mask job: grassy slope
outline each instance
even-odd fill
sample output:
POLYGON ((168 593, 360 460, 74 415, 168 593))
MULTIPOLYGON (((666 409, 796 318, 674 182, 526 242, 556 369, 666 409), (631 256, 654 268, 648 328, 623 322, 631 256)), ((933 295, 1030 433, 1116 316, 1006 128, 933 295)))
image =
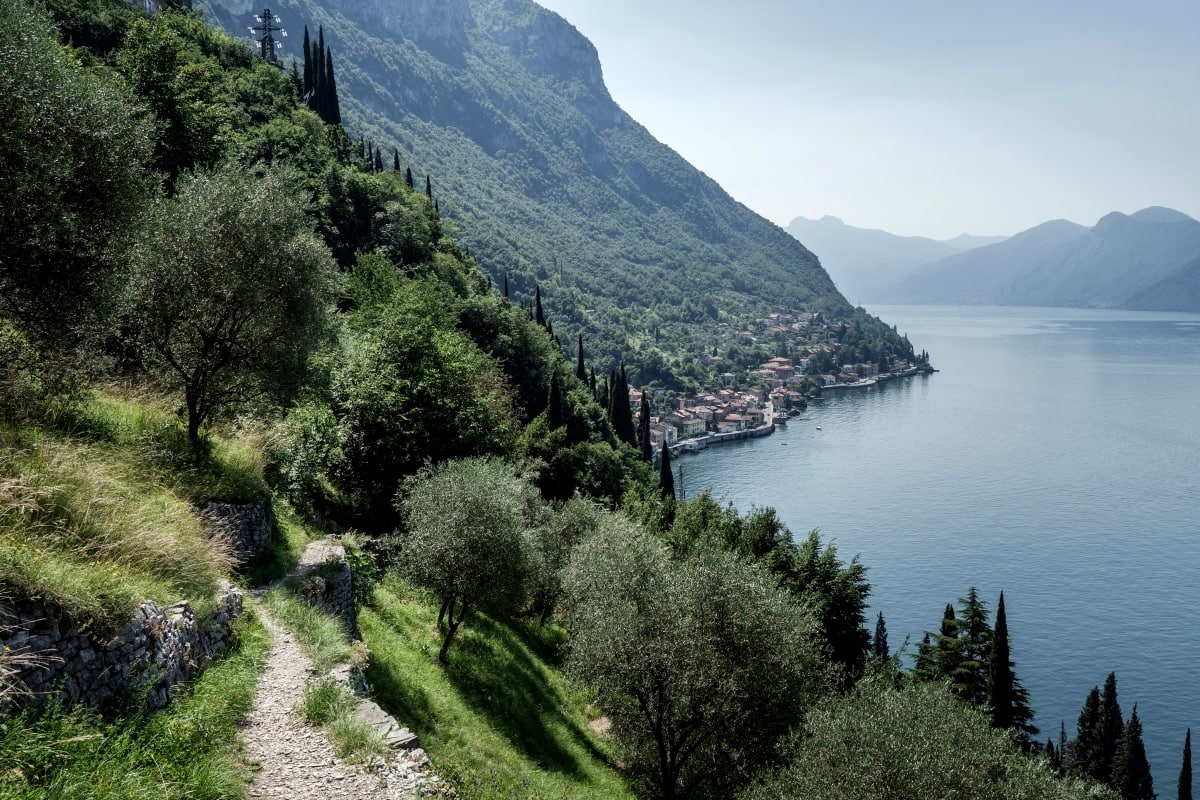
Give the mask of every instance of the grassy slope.
POLYGON ((380 703, 419 734, 438 771, 457 785, 464 800, 492 798, 628 798, 633 797, 612 764, 608 745, 588 728, 588 699, 572 692, 558 669, 558 651, 565 638, 560 629, 539 630, 536 625, 521 623, 508 626, 478 614, 461 629, 444 668, 438 664, 437 605, 399 581, 392 580, 377 588, 372 606, 360 611, 359 622, 371 653, 367 676, 380 703))

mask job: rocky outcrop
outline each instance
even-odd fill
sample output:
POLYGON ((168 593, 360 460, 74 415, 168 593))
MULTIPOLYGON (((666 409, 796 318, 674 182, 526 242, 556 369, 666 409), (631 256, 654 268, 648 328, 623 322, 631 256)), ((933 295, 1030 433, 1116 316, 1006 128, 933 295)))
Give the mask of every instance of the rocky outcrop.
POLYGON ((233 620, 242 613, 243 596, 238 589, 225 585, 218 595, 214 612, 202 623, 186 601, 163 608, 150 601, 141 602, 130 620, 112 637, 99 638, 72 620, 61 619, 44 605, 33 601, 0 602, 0 649, 21 657, 9 681, 24 691, 6 698, 16 708, 41 708, 54 698, 68 708, 82 704, 104 711, 118 710, 140 702, 150 712, 167 707, 176 687, 194 676, 231 642, 233 620))

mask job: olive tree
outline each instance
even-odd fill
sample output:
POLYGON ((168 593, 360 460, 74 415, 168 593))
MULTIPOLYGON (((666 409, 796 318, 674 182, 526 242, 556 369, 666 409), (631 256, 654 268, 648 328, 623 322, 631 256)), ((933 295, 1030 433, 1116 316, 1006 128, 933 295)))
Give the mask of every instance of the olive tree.
POLYGON ((130 276, 123 298, 123 314, 136 342, 141 345, 160 378, 185 396, 188 438, 196 455, 200 454, 200 431, 222 410, 264 400, 287 401, 301 384, 307 362, 327 327, 334 286, 333 262, 325 246, 314 236, 304 201, 284 172, 272 170, 259 177, 234 164, 214 171, 181 176, 175 196, 161 199, 152 209, 131 252, 130 276))
POLYGON ((597 533, 576 549, 567 577, 571 633, 570 672, 594 688, 631 772, 655 798, 727 797, 759 767, 774 760, 778 745, 820 694, 825 680, 816 619, 765 571, 718 547, 700 546, 674 560, 664 544, 622 517, 610 516, 597 533))
POLYGON ((1013 741, 1011 733, 993 728, 988 717, 949 692, 942 684, 917 682, 898 690, 887 676, 865 678, 847 695, 833 695, 809 714, 805 730, 788 765, 764 777, 739 797, 744 800, 847 800, 851 798, 878 798, 882 800, 924 800, 928 798, 960 798, 964 800, 992 800, 1116 798, 1115 794, 1096 783, 1056 777, 1045 760, 1025 755, 1013 741))
POLYGON ((0 0, 0 177, 0 311, 43 344, 71 350, 83 325, 95 321, 93 313, 109 305, 122 237, 135 220, 145 197, 151 196, 155 184, 147 168, 153 145, 153 131, 122 85, 101 73, 84 69, 59 47, 49 20, 38 6, 21 0, 0 0))
POLYGON ((505 462, 491 457, 448 461, 424 469, 407 481, 396 501, 406 527, 398 553, 401 570, 412 583, 431 590, 440 601, 438 628, 444 632, 438 658, 443 664, 459 627, 476 610, 501 615, 519 610, 524 601, 528 565, 526 521, 537 512, 538 496, 528 481, 505 462))

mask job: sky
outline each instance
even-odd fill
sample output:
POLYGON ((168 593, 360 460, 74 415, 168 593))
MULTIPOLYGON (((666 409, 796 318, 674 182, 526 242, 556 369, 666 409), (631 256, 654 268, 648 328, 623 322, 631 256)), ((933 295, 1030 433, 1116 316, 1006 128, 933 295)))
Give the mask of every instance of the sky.
POLYGON ((784 227, 796 217, 836 216, 851 225, 943 239, 962 234, 1009 235, 1054 218, 1092 226, 1105 213, 1162 205, 1200 218, 1200 1, 1112 2, 1108 0, 1015 0, 985 3, 977 0, 618 0, 537 0, 572 23, 597 46, 609 92, 624 110, 751 209, 784 227))

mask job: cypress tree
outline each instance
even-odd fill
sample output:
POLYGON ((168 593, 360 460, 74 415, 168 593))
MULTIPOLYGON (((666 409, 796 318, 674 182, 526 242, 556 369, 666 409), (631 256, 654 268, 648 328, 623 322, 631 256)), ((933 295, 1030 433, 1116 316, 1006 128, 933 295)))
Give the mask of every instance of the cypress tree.
POLYGON ((577 355, 577 361, 575 374, 578 380, 585 385, 587 384, 587 372, 585 367, 582 334, 578 334, 577 355))
POLYGON ((674 478, 670 463, 670 453, 669 448, 663 447, 661 452, 660 463, 659 488, 662 496, 673 501, 676 497, 675 492, 674 478))
POLYGON ((425 191, 428 198, 432 201, 433 199, 431 177, 427 174, 426 178, 425 187, 425 191))
POLYGON ((933 654, 933 665, 936 679, 940 680, 953 679, 958 673, 961 660, 961 654, 959 640, 959 627, 953 603, 946 603, 939 632, 936 636, 933 654))
POLYGON ((545 327, 546 323, 541 300, 540 286, 535 286, 535 322, 539 325, 545 327))
POLYGON ((296 60, 293 58, 291 62, 291 71, 290 78, 292 82, 294 91, 297 98, 303 98, 303 82, 298 70, 298 66, 296 60))
POLYGON ((620 440, 634 447, 638 447, 637 434, 630 405, 627 379, 623 361, 618 372, 614 370, 610 404, 610 417, 615 433, 620 440))
POLYGON ((588 385, 594 397, 596 396, 597 386, 595 372, 594 367, 589 369, 589 376, 588 385))
POLYGON ((303 67, 304 72, 303 77, 303 84, 302 95, 303 101, 306 105, 313 90, 314 71, 312 60, 312 55, 310 38, 307 26, 304 26, 303 41, 302 45, 304 62, 303 67))
POLYGON ((440 217, 440 205, 438 200, 434 198, 434 213, 435 217, 440 217))
POLYGON ((871 645, 872 649, 872 657, 877 663, 882 664, 890 658, 888 638, 884 617, 881 611, 878 614, 871 645))
POLYGON ((505 273, 503 281, 503 296, 506 300, 509 299, 509 285, 507 273, 505 273))
POLYGON ((399 173, 400 169, 400 162, 399 158, 398 149, 394 147, 393 156, 393 172, 399 173))
POLYGON ((1111 782, 1114 759, 1126 727, 1124 723, 1118 700, 1115 673, 1110 672, 1106 679, 1101 695, 1100 718, 1100 759, 1098 764, 1100 781, 1111 782))
POLYGON ((1107 782, 1107 776, 1101 776, 1102 749, 1101 724, 1101 704, 1099 687, 1093 687, 1087 696, 1078 720, 1076 737, 1068 744, 1068 766, 1071 773, 1107 782))
POLYGON ((410 167, 406 167, 405 176, 405 182, 408 188, 415 190, 414 181, 413 175, 410 167))
POLYGON ((1119 792, 1124 800, 1155 800, 1156 796, 1153 790, 1153 782, 1144 746, 1142 727, 1135 704, 1130 718, 1123 730, 1118 749, 1113 760, 1111 785, 1119 792))
POLYGON ((383 171, 383 162, 381 152, 378 148, 375 149, 373 166, 375 172, 379 173, 383 171))
POLYGON ((563 413, 563 401, 559 375, 557 369, 551 375, 547 412, 548 427, 552 430, 559 428, 564 424, 563 413))
POLYGON ((651 436, 651 410, 647 392, 643 389, 638 421, 639 441, 642 459, 648 463, 652 463, 653 451, 651 436))
POLYGON ((1185 737, 1182 765, 1179 776, 1177 796, 1178 800, 1193 800, 1192 786, 1193 782, 1192 774, 1191 751, 1190 728, 1188 728, 1185 737))
POLYGON ((325 121, 330 124, 341 124, 340 105, 337 94, 336 81, 332 57, 331 48, 325 51, 326 64, 323 77, 324 81, 323 91, 324 97, 325 121))
POLYGON ((559 344, 559 348, 561 351, 561 344, 562 343, 558 342, 558 337, 554 335, 552 321, 546 320, 546 327, 548 334, 559 344))
POLYGON ((1010 645, 1003 592, 1001 592, 997 608, 988 676, 987 699, 993 727, 1004 729, 1015 728, 1018 732, 1018 740, 1027 745, 1039 730, 1031 724, 1033 713, 1028 703, 1028 694, 1015 674, 1014 665, 1010 657, 1010 645))
POLYGON ((314 110, 323 120, 327 121, 328 112, 325 106, 326 96, 325 88, 326 82, 326 70, 325 47, 323 35, 323 26, 319 26, 318 41, 313 50, 314 64, 312 106, 314 110))

